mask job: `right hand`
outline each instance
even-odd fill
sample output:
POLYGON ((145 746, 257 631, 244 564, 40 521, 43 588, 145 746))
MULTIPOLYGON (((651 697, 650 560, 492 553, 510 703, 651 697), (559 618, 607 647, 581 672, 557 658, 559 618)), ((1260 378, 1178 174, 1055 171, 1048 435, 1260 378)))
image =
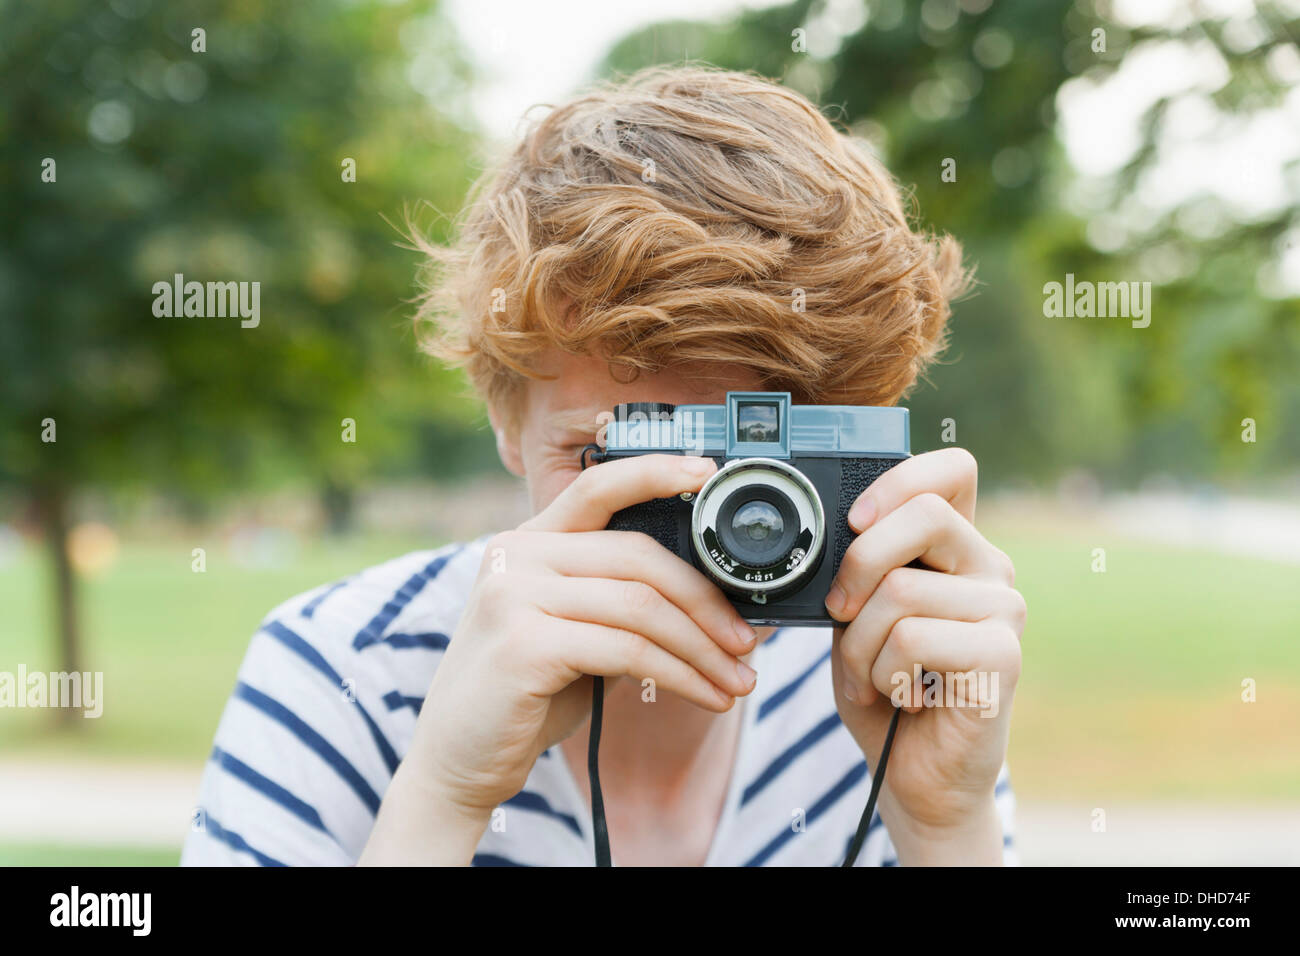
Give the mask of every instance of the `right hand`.
POLYGON ((755 634, 717 588, 697 570, 645 534, 604 530, 615 511, 650 499, 697 491, 717 468, 710 458, 665 455, 646 455, 594 465, 581 473, 545 510, 517 529, 491 538, 465 611, 429 689, 405 763, 418 768, 424 789, 455 803, 460 811, 483 815, 521 790, 538 755, 575 732, 591 713, 591 675, 646 680, 711 712, 722 713, 754 688, 755 673, 738 659, 754 647, 755 634))

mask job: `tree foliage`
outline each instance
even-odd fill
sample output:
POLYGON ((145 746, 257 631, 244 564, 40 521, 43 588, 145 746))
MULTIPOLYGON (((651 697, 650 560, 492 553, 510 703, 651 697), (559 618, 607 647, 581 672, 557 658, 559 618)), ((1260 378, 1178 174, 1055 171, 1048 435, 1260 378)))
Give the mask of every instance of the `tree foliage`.
POLYGON ((290 477, 349 486, 371 471, 447 464, 436 455, 420 456, 421 441, 468 428, 466 405, 452 400, 457 384, 417 358, 408 323, 415 256, 399 247, 403 210, 420 199, 454 211, 471 178, 472 134, 441 103, 464 101, 469 78, 449 29, 432 1, 399 6, 378 2, 72 2, 0 4, 0 125, 5 227, 0 233, 0 478, 24 487, 134 484, 204 496, 290 477), (189 280, 260 282, 260 325, 245 329, 236 318, 154 316, 152 285, 178 274, 189 280), (57 443, 40 442, 41 421, 56 421, 57 443), (356 444, 341 441, 343 418, 356 420, 356 444), (345 181, 344 161, 355 160, 355 182, 345 181))
MULTIPOLYGON (((824 3, 799 0, 786 6, 749 11, 720 23, 671 22, 648 27, 624 39, 608 54, 601 73, 624 73, 655 63, 700 61, 778 78, 815 98, 831 117, 872 144, 916 202, 922 226, 958 236, 978 269, 979 293, 957 305, 948 358, 911 397, 915 446, 936 447, 944 419, 954 419, 958 442, 974 449, 988 478, 1049 477, 1070 466, 1085 466, 1124 482, 1159 469, 1186 476, 1292 470, 1300 458, 1300 375, 1300 305, 1294 291, 1266 281, 1300 231, 1300 167, 1293 161, 1276 205, 1265 214, 1241 215, 1199 191, 1157 210, 1147 197, 1169 154, 1171 107, 1182 96, 1206 96, 1213 102, 1212 132, 1248 125, 1264 110, 1297 107, 1295 84, 1273 66, 1294 54, 1297 30, 1283 3, 1261 0, 1246 25, 1196 13, 1157 27, 1130 28, 1117 21, 1104 3, 1033 0, 824 3), (1141 118, 1141 140, 1121 169, 1088 182, 1067 160, 1059 135, 1062 89, 1103 83, 1133 58, 1161 43, 1194 48, 1222 65, 1222 83, 1159 96, 1141 118), (1092 282, 1152 281, 1153 322, 1143 330, 1117 319, 1050 318, 1044 315, 1044 285, 1070 274, 1092 282), (1121 242, 1098 243, 1097 236, 1121 214, 1129 229, 1121 242), (1261 422, 1258 445, 1242 445, 1240 421, 1248 416, 1261 422), (1211 228, 1192 231, 1187 223, 1208 220, 1211 228)), ((1124 149, 1117 124, 1114 149, 1124 149)))

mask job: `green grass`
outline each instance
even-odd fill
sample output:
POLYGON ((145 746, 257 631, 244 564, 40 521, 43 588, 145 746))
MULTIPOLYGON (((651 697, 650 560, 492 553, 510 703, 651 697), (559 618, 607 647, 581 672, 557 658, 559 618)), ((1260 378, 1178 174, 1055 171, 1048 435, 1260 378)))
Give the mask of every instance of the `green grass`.
POLYGON ((177 864, 179 857, 179 849, 139 849, 127 847, 76 847, 41 844, 20 844, 16 845, 0 845, 0 867, 13 866, 70 866, 83 867, 116 866, 171 867, 177 864))
MULTIPOLYGON (((1027 798, 1092 800, 1128 798, 1300 799, 1300 570, 1279 563, 1133 543, 1079 526, 1041 527, 1003 516, 984 528, 1014 558, 1031 613, 1024 641, 1025 666, 1015 705, 1011 757, 1017 788, 1027 798), (1257 681, 1258 702, 1246 705, 1240 698, 1243 678, 1257 681), (1092 548, 1106 547, 1108 571, 1091 572, 1092 548)), ((250 636, 267 610, 294 594, 434 541, 367 537, 351 541, 305 544, 294 562, 281 569, 241 570, 209 542, 207 573, 190 571, 190 541, 127 543, 114 567, 86 583, 83 608, 88 668, 105 671, 105 715, 64 731, 53 730, 50 711, 0 711, 0 752, 10 754, 60 753, 202 762, 250 636)), ((0 599, 6 631, 0 644, 0 669, 53 667, 48 580, 38 554, 30 550, 0 573, 0 599)))
MULTIPOLYGON (((82 610, 85 669, 104 672, 104 715, 98 719, 75 719, 71 730, 55 730, 50 710, 0 710, 0 753, 77 753, 202 761, 206 757, 217 722, 249 640, 268 610, 294 595, 409 551, 437 544, 419 539, 369 538, 303 544, 294 560, 281 568, 241 569, 213 542, 127 543, 114 566, 84 583, 82 610), (191 571, 191 548, 207 545, 206 572, 191 571)), ((18 561, 0 572, 0 598, 6 632, 0 643, 0 670, 15 670, 21 661, 30 672, 55 668, 48 573, 41 553, 29 548, 18 561)))
POLYGON ((1089 801, 1094 807, 1109 799, 1300 800, 1300 568, 1269 561, 1141 544, 1078 529, 1041 530, 1019 527, 989 535, 1016 560, 1018 584, 1029 604, 1029 620, 1023 640, 1024 668, 1016 699, 1010 759, 1018 790, 1027 797, 1089 801), (1093 547, 1106 549, 1106 572, 1091 571, 1093 547), (1242 701, 1242 680, 1255 680, 1256 702, 1242 701))

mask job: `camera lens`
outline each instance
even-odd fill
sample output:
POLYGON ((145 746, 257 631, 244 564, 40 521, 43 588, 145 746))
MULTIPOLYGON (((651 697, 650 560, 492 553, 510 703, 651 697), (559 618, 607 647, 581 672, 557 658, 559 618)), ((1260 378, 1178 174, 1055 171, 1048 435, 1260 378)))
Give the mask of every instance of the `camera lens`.
POLYGON ((740 483, 724 500, 718 510, 716 527, 718 540, 725 552, 742 565, 757 568, 771 565, 784 559, 795 545, 799 524, 798 510, 785 490, 771 485, 752 483, 740 483))
POLYGON ((779 511, 769 503, 760 501, 751 501, 740 508, 733 517, 732 528, 739 538, 747 538, 752 541, 761 542, 771 537, 780 535, 783 528, 783 524, 779 511))
POLYGON ((825 539, 821 500, 816 490, 803 474, 785 462, 761 458, 734 459, 718 471, 697 494, 692 517, 692 540, 697 558, 705 571, 726 590, 763 604, 772 594, 792 589, 817 565, 825 539))

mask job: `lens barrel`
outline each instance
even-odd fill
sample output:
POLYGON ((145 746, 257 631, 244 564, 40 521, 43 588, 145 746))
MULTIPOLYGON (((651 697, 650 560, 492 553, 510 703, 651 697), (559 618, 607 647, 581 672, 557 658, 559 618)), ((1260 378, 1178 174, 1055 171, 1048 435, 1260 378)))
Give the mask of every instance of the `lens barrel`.
POLYGON ((723 589, 759 603, 798 586, 818 564, 826 540, 821 498, 807 477, 786 462, 763 458, 746 458, 730 461, 714 474, 696 496, 692 516, 692 544, 700 565, 723 589))
POLYGON ((799 528, 798 515, 794 504, 783 490, 768 486, 744 486, 733 491, 720 507, 716 526, 719 539, 728 553, 747 566, 762 567, 778 562, 792 550, 799 528))

